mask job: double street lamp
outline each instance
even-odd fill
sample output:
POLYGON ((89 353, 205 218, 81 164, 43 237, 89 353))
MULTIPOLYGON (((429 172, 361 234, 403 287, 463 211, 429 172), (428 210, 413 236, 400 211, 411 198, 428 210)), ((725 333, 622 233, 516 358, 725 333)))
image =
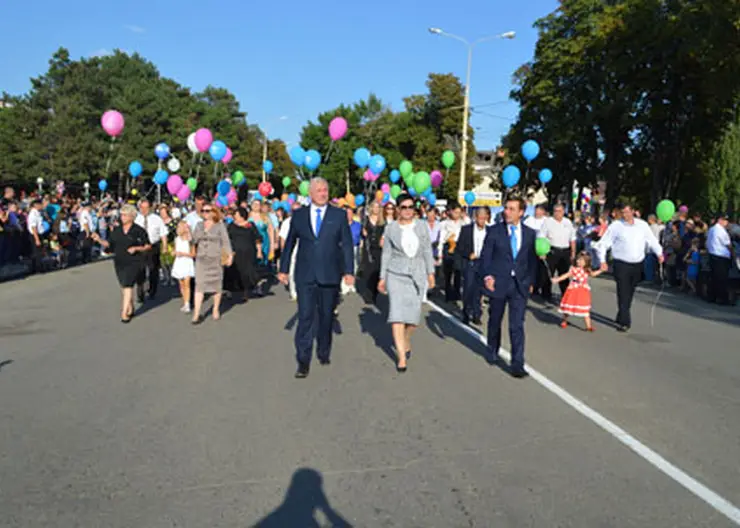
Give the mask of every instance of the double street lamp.
POLYGON ((465 44, 468 49, 468 58, 463 110, 462 139, 460 176, 459 191, 464 193, 465 187, 468 137, 468 118, 470 102, 470 92, 471 76, 472 56, 473 48, 478 44, 486 41, 498 39, 514 39, 516 35, 514 31, 483 37, 472 42, 462 37, 448 33, 439 28, 429 28, 429 32, 435 35, 443 36, 455 39, 465 44))

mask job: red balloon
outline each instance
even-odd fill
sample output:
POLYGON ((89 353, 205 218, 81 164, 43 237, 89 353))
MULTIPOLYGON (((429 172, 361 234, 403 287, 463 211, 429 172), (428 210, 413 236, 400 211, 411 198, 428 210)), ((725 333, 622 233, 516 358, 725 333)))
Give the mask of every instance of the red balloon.
POLYGON ((263 197, 267 197, 271 195, 273 191, 271 184, 268 182, 263 182, 259 184, 258 189, 259 194, 263 197))

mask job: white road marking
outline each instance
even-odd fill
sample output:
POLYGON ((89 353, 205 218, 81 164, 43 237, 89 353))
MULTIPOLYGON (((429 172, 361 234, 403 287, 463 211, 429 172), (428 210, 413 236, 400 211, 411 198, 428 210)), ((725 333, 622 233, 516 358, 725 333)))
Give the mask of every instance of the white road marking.
MULTIPOLYGON (((527 364, 527 369, 532 379, 536 381, 567 404, 613 436, 652 465, 732 521, 740 526, 740 509, 736 506, 670 462, 623 429, 584 403, 538 371, 527 364)), ((488 344, 485 336, 461 322, 455 317, 433 302, 427 301, 428 305, 472 336, 479 340, 484 344, 488 344)), ((499 354, 509 362, 511 356, 508 350, 501 348, 499 354)))

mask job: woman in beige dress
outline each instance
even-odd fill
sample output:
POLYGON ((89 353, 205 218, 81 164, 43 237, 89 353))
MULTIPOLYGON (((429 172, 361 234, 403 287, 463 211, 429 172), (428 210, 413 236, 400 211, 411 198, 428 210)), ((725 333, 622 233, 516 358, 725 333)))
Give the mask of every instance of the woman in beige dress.
POLYGON ((214 320, 220 320, 220 304, 222 296, 223 270, 222 256, 226 257, 225 265, 230 267, 233 257, 233 253, 227 230, 222 220, 221 212, 212 204, 205 204, 202 210, 204 221, 198 224, 192 235, 192 241, 196 245, 195 286, 194 306, 192 324, 198 324, 202 322, 201 311, 205 293, 214 293, 214 300, 212 316, 214 320))

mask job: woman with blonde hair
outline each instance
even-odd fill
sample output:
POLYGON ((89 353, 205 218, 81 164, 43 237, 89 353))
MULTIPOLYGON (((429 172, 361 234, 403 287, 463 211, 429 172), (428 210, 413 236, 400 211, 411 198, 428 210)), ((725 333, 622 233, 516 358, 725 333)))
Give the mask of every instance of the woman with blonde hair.
POLYGON ((174 255, 175 259, 171 274, 173 279, 178 280, 181 294, 183 298, 183 306, 181 311, 187 313, 191 312, 190 301, 190 281, 195 275, 195 267, 194 263, 195 249, 192 244, 192 237, 189 226, 185 220, 181 220, 176 227, 176 237, 174 241, 174 255))
POLYGON ((368 212, 362 230, 362 236, 364 241, 361 267, 366 281, 366 286, 369 296, 365 300, 374 304, 377 302, 378 291, 377 287, 379 281, 383 240, 383 236, 386 225, 381 204, 377 200, 372 202, 368 208, 368 212))
POLYGON ((147 232, 141 227, 135 224, 134 221, 138 213, 135 207, 131 205, 124 205, 120 212, 120 223, 110 233, 108 240, 102 240, 97 233, 92 233, 91 238, 103 247, 113 252, 114 267, 122 292, 121 323, 129 323, 134 314, 133 291, 136 281, 146 262, 147 253, 151 248, 147 232))
POLYGON ((220 306, 222 295, 223 273, 223 267, 232 265, 233 258, 233 252, 226 228, 223 223, 221 212, 214 204, 205 204, 202 210, 204 221, 197 225, 192 236, 193 243, 197 245, 195 268, 195 285, 194 306, 192 324, 202 323, 201 310, 204 298, 206 293, 214 293, 214 300, 212 314, 214 320, 220 320, 220 306))

